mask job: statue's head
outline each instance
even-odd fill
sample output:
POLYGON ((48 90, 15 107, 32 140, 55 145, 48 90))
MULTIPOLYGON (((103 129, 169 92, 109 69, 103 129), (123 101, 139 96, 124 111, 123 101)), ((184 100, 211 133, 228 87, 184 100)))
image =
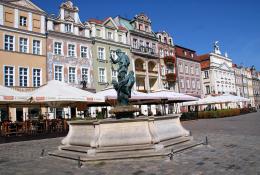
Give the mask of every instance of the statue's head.
POLYGON ((123 53, 121 50, 122 49, 117 49, 116 52, 117 55, 119 55, 123 53))

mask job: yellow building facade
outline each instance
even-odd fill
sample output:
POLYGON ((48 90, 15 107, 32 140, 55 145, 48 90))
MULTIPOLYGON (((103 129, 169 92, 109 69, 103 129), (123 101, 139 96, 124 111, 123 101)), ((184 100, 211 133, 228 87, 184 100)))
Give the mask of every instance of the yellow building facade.
MULTIPOLYGON (((47 66, 46 57, 46 21, 45 23, 46 14, 44 11, 28 0, 15 0, 13 1, 0 1, 0 73, 0 85, 10 87, 17 90, 24 91, 30 91, 46 83, 46 64, 47 66)), ((28 115, 28 109, 19 109, 18 114, 16 109, 9 109, 9 114, 12 120, 22 120, 22 117, 27 113, 28 115)))

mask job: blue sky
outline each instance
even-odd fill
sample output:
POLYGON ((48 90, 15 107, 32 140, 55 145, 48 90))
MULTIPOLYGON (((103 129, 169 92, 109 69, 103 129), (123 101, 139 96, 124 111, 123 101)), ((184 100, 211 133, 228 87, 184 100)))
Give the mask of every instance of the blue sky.
MULTIPOLYGON (((155 32, 164 30, 170 33, 173 37, 176 44, 192 49, 196 50, 198 54, 202 54, 210 52, 212 49, 213 42, 217 40, 220 42, 220 48, 223 54, 227 51, 229 56, 233 59, 233 62, 247 66, 255 65, 258 70, 260 70, 260 0, 94 0, 71 0, 75 5, 79 7, 80 11, 80 17, 83 22, 91 18, 103 19, 109 16, 113 17, 119 15, 124 17, 131 18, 136 14, 142 12, 146 13, 152 21, 152 27, 155 32)), ((59 6, 64 0, 31 0, 36 4, 49 13, 53 13, 57 14, 59 6)))

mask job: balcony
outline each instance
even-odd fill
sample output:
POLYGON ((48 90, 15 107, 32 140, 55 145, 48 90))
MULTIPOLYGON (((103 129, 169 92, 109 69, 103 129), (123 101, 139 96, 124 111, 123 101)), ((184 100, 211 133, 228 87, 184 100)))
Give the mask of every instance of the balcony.
POLYGON ((166 76, 166 81, 171 82, 176 82, 176 74, 174 73, 167 73, 166 76))
POLYGON ((164 63, 167 64, 175 64, 176 58, 173 56, 166 56, 162 59, 164 59, 164 63))
POLYGON ((134 54, 138 54, 144 56, 149 56, 158 58, 159 56, 155 51, 153 48, 142 46, 138 47, 140 48, 131 48, 131 52, 136 53, 134 54))

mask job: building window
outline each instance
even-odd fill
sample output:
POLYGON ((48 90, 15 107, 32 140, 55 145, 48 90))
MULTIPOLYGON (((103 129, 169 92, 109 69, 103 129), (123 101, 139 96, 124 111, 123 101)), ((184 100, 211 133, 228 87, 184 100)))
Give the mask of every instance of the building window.
POLYGON ((119 42, 123 42, 122 35, 120 33, 118 36, 118 40, 119 42))
POLYGON ((33 87, 37 87, 41 86, 41 70, 39 69, 33 69, 33 87))
POLYGON ((160 57, 163 58, 164 57, 164 53, 163 49, 160 49, 159 53, 160 51, 160 57))
POLYGON ((108 39, 111 40, 113 39, 113 35, 112 32, 108 32, 107 35, 108 39))
POLYGON ((181 84, 181 88, 184 88, 184 80, 182 79, 180 80, 181 84))
POLYGON ((81 46, 81 58, 87 58, 88 56, 88 48, 83 46, 81 46))
POLYGON ((69 67, 69 83, 75 83, 76 81, 76 68, 74 67, 69 67))
POLYGON ((112 80, 117 80, 117 70, 113 69, 111 70, 112 74, 112 80))
POLYGON ((187 86, 187 88, 190 88, 190 80, 186 80, 187 86))
POLYGON ((197 89, 201 90, 200 89, 201 87, 200 86, 200 81, 197 81, 197 89))
POLYGON ((187 53, 188 52, 184 51, 184 56, 187 56, 187 53))
POLYGON ((168 56, 169 55, 168 50, 165 50, 164 52, 165 54, 163 55, 168 56))
POLYGON ((196 87, 195 81, 193 79, 192 81, 192 88, 195 89, 196 87))
POLYGON ((64 80, 62 79, 63 71, 63 67, 61 66, 55 66, 54 73, 54 79, 60 81, 64 80))
POLYGON ((206 94, 210 94, 210 86, 208 84, 206 87, 206 94))
POLYGON ((33 40, 33 54, 40 55, 41 45, 40 47, 41 43, 40 45, 40 41, 37 40, 33 40))
POLYGON ((183 64, 180 63, 179 66, 180 72, 183 73, 183 64))
POLYGON ((199 69, 200 68, 196 67, 196 75, 199 75, 199 69))
POLYGON ((75 45, 71 44, 68 44, 68 56, 71 57, 75 57, 75 45))
POLYGON ((105 83, 106 81, 105 72, 105 68, 99 68, 99 82, 101 83, 105 83))
POLYGON ((28 68, 19 68, 19 85, 22 87, 27 87, 28 85, 28 68))
POLYGON ((194 69, 192 65, 190 68, 190 69, 192 76, 194 73, 194 69))
POLYGON ((20 26, 26 27, 27 25, 27 18, 23 16, 20 16, 20 26))
POLYGON ((105 60, 105 52, 104 48, 100 48, 99 46, 98 51, 98 59, 101 60, 105 60))
POLYGON ((96 35, 97 37, 101 37, 101 30, 100 29, 96 29, 96 35))
POLYGON ((65 24, 65 32, 72 32, 72 25, 70 24, 65 24))
POLYGON ((59 42, 55 42, 54 45, 54 54, 57 55, 62 55, 62 43, 59 42))
POLYGON ((145 26, 145 31, 148 32, 149 32, 149 30, 148 26, 145 26))
POLYGON ((194 58, 194 55, 195 54, 191 53, 191 58, 194 58))
POLYGON ((14 37, 9 35, 5 35, 5 50, 12 51, 14 51, 14 37))
POLYGON ((154 43, 152 43, 152 53, 155 53, 156 51, 156 44, 154 43))
POLYGON ((209 76, 208 71, 205 71, 204 74, 205 78, 204 76, 205 79, 209 78, 209 76))
POLYGON ((170 56, 171 56, 175 55, 173 54, 173 50, 170 50, 170 56))
POLYGON ((28 51, 28 39, 26 38, 20 38, 20 44, 19 42, 20 46, 20 52, 27 53, 28 51))
POLYGON ((137 38, 136 40, 134 37, 133 42, 133 48, 138 48, 137 38))
POLYGON ((82 68, 82 81, 84 81, 88 83, 89 81, 89 73, 87 68, 82 68))
POLYGON ((162 64, 161 69, 161 75, 164 76, 165 76, 165 68, 162 64))
POLYGON ((185 73, 188 74, 189 74, 189 70, 187 65, 185 65, 185 73))
POLYGON ((4 82, 5 86, 14 86, 14 67, 8 66, 4 66, 4 82))

